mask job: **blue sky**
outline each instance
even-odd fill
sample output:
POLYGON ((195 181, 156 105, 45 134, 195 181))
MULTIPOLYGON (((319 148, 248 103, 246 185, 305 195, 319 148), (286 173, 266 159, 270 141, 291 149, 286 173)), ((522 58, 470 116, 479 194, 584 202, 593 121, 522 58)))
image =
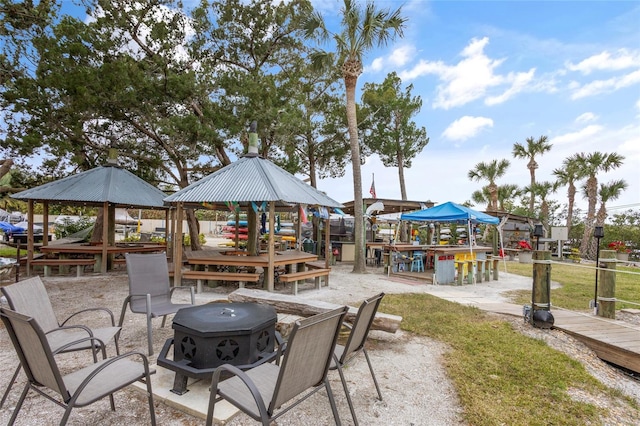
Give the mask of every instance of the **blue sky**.
MULTIPOLYGON (((364 59, 365 71, 359 79, 358 100, 366 82, 381 83, 389 72, 396 71, 405 85, 414 84, 413 94, 422 97, 423 106, 415 121, 426 128, 431 142, 404 173, 409 200, 444 202, 464 202, 486 183, 469 181, 466 174, 480 161, 508 159, 512 164, 498 184, 528 185, 530 177, 525 160, 512 158, 512 144, 545 135, 554 146, 551 151, 538 159, 537 181, 553 181, 552 170, 560 167, 564 159, 577 152, 616 152, 626 157, 622 168, 599 176, 600 184, 624 178, 629 186, 619 199, 609 203, 611 213, 622 207, 640 208, 640 1, 414 1, 375 0, 376 6, 393 9, 401 6, 408 21, 403 38, 371 52, 364 59)), ((375 155, 362 165, 363 195, 368 198, 373 175, 378 198, 401 198, 397 168, 385 168, 375 155)), ((353 200, 352 173, 349 165, 343 178, 319 180, 318 188, 340 202, 353 200)), ((336 26, 342 0, 311 0, 324 15, 329 27, 336 26)), ((67 0, 62 12, 80 15, 84 12, 67 0)), ((548 198, 566 202, 566 188, 561 188, 548 198)), ((586 201, 579 197, 576 204, 586 209, 586 201)))
MULTIPOLYGON (((565 158, 577 152, 616 152, 627 157, 622 168, 599 176, 599 183, 606 183, 615 179, 625 179, 629 186, 619 199, 608 204, 612 207, 632 205, 640 209, 640 3, 628 1, 536 1, 417 1, 375 1, 378 7, 394 9, 402 5, 408 21, 404 36, 385 48, 372 51, 365 59, 365 71, 359 79, 358 100, 365 82, 381 83, 389 72, 396 71, 405 85, 414 84, 413 94, 422 97, 423 108, 414 121, 427 129, 430 142, 405 173, 408 199, 421 201, 430 200, 439 203, 448 201, 463 202, 485 183, 469 181, 467 174, 478 162, 504 158, 512 162, 507 174, 497 182, 527 185, 530 179, 526 160, 514 159, 511 154, 514 142, 526 143, 526 138, 546 135, 553 146, 552 150, 538 159, 537 181, 553 181, 552 170, 560 167, 565 158)), ((385 168, 375 155, 362 166, 363 196, 367 196, 374 174, 377 197, 400 198, 397 168, 385 168)), ((343 178, 321 180, 318 187, 339 202, 353 200, 351 168, 343 178)), ((329 20, 338 15, 340 2, 314 2, 329 20)), ((549 198, 566 202, 566 188, 561 188, 549 198)), ((587 203, 579 198, 578 205, 584 209, 587 203)))

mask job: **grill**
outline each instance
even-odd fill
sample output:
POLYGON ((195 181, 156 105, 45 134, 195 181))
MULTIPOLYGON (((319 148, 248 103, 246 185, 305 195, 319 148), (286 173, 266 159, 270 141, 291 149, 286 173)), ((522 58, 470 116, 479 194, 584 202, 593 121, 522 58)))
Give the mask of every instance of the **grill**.
POLYGON ((180 309, 175 315, 173 321, 174 337, 167 340, 157 359, 157 364, 176 372, 172 392, 181 395, 187 392, 187 378, 202 379, 210 379, 215 368, 226 363, 245 369, 269 360, 274 353, 275 339, 275 324, 277 320, 277 314, 274 307, 255 303, 212 303, 204 305, 180 309), (167 355, 173 345, 173 359, 168 359, 167 355))

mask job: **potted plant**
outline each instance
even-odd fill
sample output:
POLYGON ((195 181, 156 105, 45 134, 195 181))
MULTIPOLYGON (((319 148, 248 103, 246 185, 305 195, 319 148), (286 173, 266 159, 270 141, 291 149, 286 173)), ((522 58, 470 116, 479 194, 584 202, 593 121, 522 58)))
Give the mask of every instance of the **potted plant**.
POLYGON ((532 248, 528 241, 524 240, 520 240, 518 243, 518 246, 520 250, 518 257, 519 259, 519 263, 532 263, 532 248))
POLYGON ((571 248, 571 254, 569 255, 569 259, 571 259, 573 263, 581 263, 581 259, 580 252, 578 248, 571 248))
POLYGON ((609 249, 615 250, 617 259, 623 261, 628 261, 629 257, 630 250, 626 244, 622 241, 618 240, 612 242, 607 245, 609 249))

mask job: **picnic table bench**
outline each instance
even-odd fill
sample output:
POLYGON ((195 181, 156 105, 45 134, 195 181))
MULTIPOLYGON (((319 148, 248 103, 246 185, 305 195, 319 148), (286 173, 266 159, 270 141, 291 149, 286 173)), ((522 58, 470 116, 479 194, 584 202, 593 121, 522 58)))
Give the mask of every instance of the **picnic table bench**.
POLYGON ((293 282, 293 294, 296 295, 298 294, 298 282, 305 280, 308 278, 315 278, 315 288, 320 290, 321 286, 321 278, 324 278, 324 282, 325 286, 329 285, 328 281, 331 270, 330 268, 315 268, 302 271, 283 274, 278 277, 281 282, 293 282))
POLYGON ((68 266, 76 266, 76 273, 77 277, 81 277, 85 266, 95 266, 96 260, 95 258, 60 259, 56 258, 41 258, 32 260, 31 266, 44 266, 44 276, 46 277, 50 276, 51 267, 58 267, 61 275, 64 271, 68 266))
POLYGON ((200 294, 203 290, 203 280, 222 281, 235 281, 239 282, 239 287, 244 288, 246 282, 258 282, 260 279, 260 274, 256 273, 238 272, 203 271, 201 270, 184 270, 181 276, 185 279, 192 279, 197 281, 196 291, 200 294))

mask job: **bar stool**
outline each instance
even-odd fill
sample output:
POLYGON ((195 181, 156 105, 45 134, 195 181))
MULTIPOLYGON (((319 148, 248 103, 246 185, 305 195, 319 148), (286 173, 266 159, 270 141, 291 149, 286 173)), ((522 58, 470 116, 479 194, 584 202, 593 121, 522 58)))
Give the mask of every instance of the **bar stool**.
POLYGON ((422 254, 422 252, 416 251, 417 252, 413 252, 413 255, 410 270, 412 272, 416 271, 417 272, 424 272, 423 252, 422 254))

